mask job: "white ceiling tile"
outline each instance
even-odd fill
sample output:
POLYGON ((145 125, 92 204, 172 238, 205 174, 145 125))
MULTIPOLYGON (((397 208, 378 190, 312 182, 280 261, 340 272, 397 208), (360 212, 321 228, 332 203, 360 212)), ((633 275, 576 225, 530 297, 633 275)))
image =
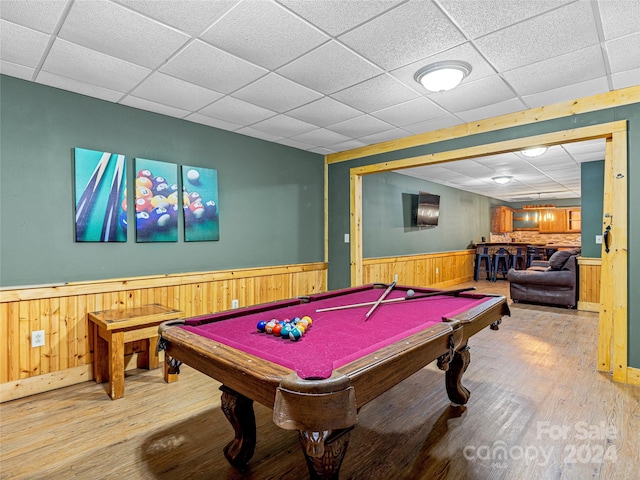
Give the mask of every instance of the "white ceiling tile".
POLYGON ((413 124, 445 115, 447 112, 426 98, 422 97, 410 101, 402 103, 371 113, 371 115, 393 125, 400 127, 413 124))
POLYGON ((322 147, 318 147, 316 148, 312 148, 308 150, 313 153, 317 153, 322 155, 326 155, 337 152, 336 151, 328 148, 322 147))
POLYGON ((529 108, 540 107, 559 103, 606 92, 609 90, 606 76, 602 76, 594 79, 553 89, 547 90, 529 95, 522 96, 523 100, 529 108))
POLYGON ((605 39, 608 40, 636 32, 640 29, 640 3, 636 0, 600 0, 598 4, 605 39))
POLYGON ((290 137, 304 133, 316 129, 316 126, 285 115, 278 115, 252 125, 251 128, 273 135, 283 137, 290 137))
POLYGON ((136 65, 60 39, 56 39, 43 65, 42 70, 65 77, 73 78, 79 81, 97 85, 108 89, 125 92, 130 90, 150 73, 149 69, 136 65))
POLYGON ((304 150, 308 150, 312 148, 316 148, 318 146, 298 141, 292 138, 287 138, 279 140, 278 141, 277 143, 299 149, 304 150))
POLYGON ((348 141, 340 143, 333 145, 325 147, 335 152, 339 152, 353 149, 361 147, 366 145, 364 143, 355 139, 353 139, 348 141))
POLYGON ((359 117, 328 126, 326 127, 333 131, 352 137, 358 138, 392 129, 392 126, 368 115, 359 117))
POLYGON ((489 105, 466 111, 456 112, 457 116, 468 122, 499 116, 524 110, 527 108, 520 99, 514 98, 501 102, 493 103, 489 105))
POLYGON ((119 5, 107 2, 88 1, 74 3, 59 33, 58 37, 102 53, 150 68, 155 68, 160 65, 189 39, 187 35, 141 15, 119 5))
POLYGON ((252 82, 268 73, 265 69, 252 64, 204 43, 199 41, 194 41, 162 67, 160 71, 182 79, 222 93, 229 93, 252 82), (233 75, 228 74, 233 71, 233 75))
POLYGON ((131 92, 131 95, 158 103, 163 103, 173 107, 191 111, 197 110, 221 98, 222 94, 176 78, 157 72, 147 78, 131 92))
POLYGON ((229 121, 233 123, 245 126, 261 121, 276 115, 276 112, 243 101, 229 96, 227 96, 202 109, 200 113, 207 116, 229 121))
POLYGON ((243 100, 280 113, 300 106, 318 99, 322 95, 273 73, 271 73, 252 84, 234 93, 233 96, 243 100))
POLYGON ((319 146, 330 145, 349 140, 349 137, 324 128, 320 128, 292 137, 293 140, 303 142, 315 146, 319 146))
POLYGON ((34 68, 38 65, 46 49, 50 36, 32 29, 21 26, 4 20, 0 20, 0 55, 2 60, 27 67, 34 68))
POLYGON ((403 126, 403 128, 413 134, 417 134, 429 132, 462 124, 462 120, 452 115, 447 115, 409 125, 403 126))
POLYGON ((209 117, 198 113, 194 113, 187 116, 183 119, 193 122, 229 131, 233 131, 241 129, 244 126, 214 118, 209 117))
POLYGON ((351 0, 347 1, 341 0, 308 1, 292 0, 277 0, 282 4, 333 36, 336 36, 374 17, 400 3, 403 0, 351 0))
POLYGON ((278 73, 298 83, 325 94, 330 94, 354 84, 361 82, 380 74, 382 70, 368 62, 336 42, 332 41, 320 47, 278 70, 278 73))
POLYGON ((273 70, 329 40, 327 36, 295 16, 278 4, 261 0, 246 0, 239 4, 201 35, 202 39, 226 51, 256 64, 273 70))
MULTIPOLYGON (((606 47, 612 74, 630 70, 640 68, 640 32, 606 42, 606 47)), ((637 82, 640 83, 640 77, 637 82)))
POLYGON ((596 25, 590 3, 581 1, 566 6, 488 35, 476 40, 478 48, 492 64, 501 70, 510 70, 581 49, 585 47, 599 43, 596 25), (581 28, 570 28, 569 25, 579 25, 581 28))
POLYGON ((506 101, 515 98, 515 95, 505 82, 497 75, 483 78, 475 82, 463 84, 452 90, 431 94, 428 98, 450 112, 459 112, 476 109, 485 106, 506 101))
POLYGON ((481 36, 519 22, 547 11, 558 7, 563 3, 567 3, 571 0, 556 0, 511 0, 507 2, 500 0, 471 1, 467 0, 439 0, 442 7, 456 20, 463 30, 473 38, 481 36))
POLYGON ((199 34, 215 20, 220 15, 230 7, 236 3, 236 0, 190 0, 186 1, 182 0, 116 0, 117 2, 137 11, 192 35, 199 34))
POLYGON ((4 19, 17 24, 49 34, 53 33, 58 22, 63 13, 66 5, 71 2, 67 0, 5 0, 0 0, 0 18, 4 19))
POLYGON ((265 132, 255 129, 251 127, 245 127, 236 131, 236 133, 242 134, 248 136, 272 142, 277 142, 282 139, 282 136, 269 134, 265 132))
POLYGON ((290 111, 286 114, 292 117, 323 127, 359 116, 363 113, 349 106, 339 102, 329 97, 323 97, 318 100, 290 111))
POLYGON ((392 71, 390 73, 408 86, 412 87, 422 94, 426 94, 430 93, 421 85, 416 82, 414 77, 417 71, 421 68, 433 63, 443 61, 462 61, 468 63, 472 68, 468 76, 463 79, 462 83, 468 83, 489 76, 494 75, 496 71, 479 53, 471 43, 467 42, 437 54, 424 58, 405 66, 392 71))
POLYGON ((1 74, 23 79, 26 80, 31 80, 32 77, 35 71, 35 69, 16 64, 2 60, 0 62, 0 72, 1 74))
POLYGON ((418 94, 401 83, 389 75, 384 74, 353 86, 331 95, 332 98, 364 112, 368 113, 392 106, 393 105, 417 98, 418 94))
POLYGON ((637 85, 640 84, 640 68, 624 72, 613 74, 611 76, 613 87, 615 89, 619 89, 637 85))
POLYGON ((43 84, 73 92, 92 97, 112 102, 116 102, 123 97, 123 92, 116 91, 98 86, 53 74, 45 71, 40 71, 36 79, 37 83, 43 84))
POLYGON ((393 128, 393 129, 361 137, 358 139, 368 145, 383 142, 394 140, 406 137, 408 136, 408 132, 405 130, 397 128, 393 128))
POLYGON ((432 55, 464 42, 465 38, 455 26, 434 3, 420 0, 414 0, 404 4, 341 36, 340 40, 370 60, 388 70, 394 69, 432 55))
POLYGON ((161 104, 137 97, 127 96, 118 103, 139 109, 179 118, 183 118, 191 112, 188 111, 161 104))
POLYGON ((605 70, 600 47, 596 45, 574 52, 566 54, 513 70, 504 73, 505 78, 515 89, 518 94, 522 96, 579 83, 605 76, 605 70))

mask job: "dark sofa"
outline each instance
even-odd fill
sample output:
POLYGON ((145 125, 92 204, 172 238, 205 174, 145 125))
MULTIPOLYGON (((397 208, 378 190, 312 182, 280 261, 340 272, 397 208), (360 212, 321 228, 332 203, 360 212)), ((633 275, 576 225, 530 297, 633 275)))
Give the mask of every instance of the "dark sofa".
POLYGON ((551 256, 548 261, 535 261, 525 270, 510 269, 507 274, 507 279, 510 283, 510 297, 515 302, 529 302, 564 306, 572 309, 577 306, 578 280, 578 273, 577 258, 580 252, 573 250, 558 251, 551 256))

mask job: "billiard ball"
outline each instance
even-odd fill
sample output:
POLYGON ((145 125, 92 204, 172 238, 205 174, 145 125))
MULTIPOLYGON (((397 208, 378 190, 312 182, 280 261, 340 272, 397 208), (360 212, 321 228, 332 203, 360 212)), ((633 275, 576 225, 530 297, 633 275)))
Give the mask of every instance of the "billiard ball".
POLYGON ((298 341, 303 336, 303 332, 297 327, 294 327, 289 333, 289 339, 293 341, 298 341))
POLYGON ((281 332, 283 328, 283 325, 281 324, 276 324, 272 329, 272 334, 276 336, 280 335, 281 332))
POLYGON ((266 333, 271 334, 273 333, 273 329, 276 325, 276 324, 273 320, 266 323, 265 328, 266 333))
POLYGON ((126 232, 127 228, 127 212, 125 211, 121 213, 119 217, 119 224, 126 232))
POLYGON ((168 184, 166 182, 164 183, 155 184, 152 188, 153 193, 157 195, 160 194, 165 195, 169 193, 170 192, 168 184))
POLYGON ((149 177, 141 176, 143 177, 140 177, 136 178, 135 183, 136 188, 139 187, 144 187, 150 189, 152 188, 153 184, 153 183, 149 177))
POLYGON ((153 177, 152 182, 152 183, 154 187, 160 184, 167 183, 165 178, 161 176, 160 176, 153 177))
POLYGON ((164 228, 168 226, 171 222, 171 217, 167 209, 163 207, 159 207, 153 209, 149 215, 151 220, 152 224, 160 228, 164 228))
POLYGON ((136 188, 136 198, 141 198, 139 197, 147 198, 151 199, 153 197, 153 193, 150 188, 139 186, 137 187, 136 188))
POLYGON ((212 200, 208 200, 204 205, 205 209, 205 216, 206 218, 210 218, 212 219, 216 217, 217 213, 217 207, 216 203, 212 200))
POLYGON ((147 169, 143 169, 138 172, 137 177, 146 177, 150 179, 153 178, 153 175, 151 171, 147 169))
POLYGON ((151 203, 150 199, 146 198, 137 198, 135 203, 136 205, 136 212, 143 212, 141 211, 149 212, 153 209, 153 205, 151 203))
POLYGON ((192 193, 188 193, 189 200, 192 202, 197 201, 195 200, 201 199, 201 195, 197 192, 190 192, 192 193))
POLYGON ((193 214, 194 219, 201 219, 205 213, 205 209, 200 199, 197 199, 195 202, 190 204, 189 208, 193 214))
POLYGON ((187 179, 193 184, 198 184, 199 179, 200 175, 198 171, 194 169, 190 169, 187 173, 187 179))
POLYGON ((155 195, 155 196, 151 198, 151 203, 154 208, 162 207, 166 209, 170 204, 166 196, 160 195, 155 195))
POLYGON ((410 288, 407 292, 407 297, 413 297, 415 295, 415 291, 411 289, 410 288))
POLYGON ((149 213, 145 211, 141 211, 136 213, 136 229, 141 232, 147 230, 151 225, 150 217, 149 213))
POLYGON ((305 316, 302 317, 301 320, 305 320, 307 321, 309 326, 311 326, 312 322, 312 319, 310 317, 305 315, 305 316))
POLYGON ((259 332, 265 332, 267 323, 266 321, 262 320, 257 323, 257 328, 259 332))
POLYGON ((177 205, 178 201, 178 193, 174 191, 170 194, 167 197, 168 202, 172 205, 177 205))

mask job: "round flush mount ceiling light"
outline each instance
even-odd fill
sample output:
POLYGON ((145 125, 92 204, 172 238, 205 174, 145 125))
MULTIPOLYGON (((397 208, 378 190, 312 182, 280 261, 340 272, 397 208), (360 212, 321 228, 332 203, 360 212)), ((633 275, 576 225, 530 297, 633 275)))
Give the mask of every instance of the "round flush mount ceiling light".
POLYGON ((526 157, 532 158, 540 156, 544 154, 548 149, 548 147, 544 146, 540 146, 542 147, 534 147, 526 149, 520 151, 520 153, 526 157))
POLYGON ((423 85, 425 89, 434 92, 439 92, 451 90, 460 84, 463 79, 471 72, 471 65, 465 62, 457 61, 441 61, 426 66, 418 70, 413 78, 419 83, 423 85))
POLYGON ((505 184, 511 181, 513 177, 511 176, 498 176, 492 178, 493 181, 498 184, 505 184))

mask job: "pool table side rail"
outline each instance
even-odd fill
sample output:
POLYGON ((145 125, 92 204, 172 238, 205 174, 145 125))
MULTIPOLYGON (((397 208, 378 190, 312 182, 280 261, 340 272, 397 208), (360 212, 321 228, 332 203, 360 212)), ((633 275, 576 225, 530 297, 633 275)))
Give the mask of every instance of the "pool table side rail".
POLYGON ((273 409, 276 389, 280 384, 282 378, 296 373, 290 369, 271 362, 267 362, 255 356, 181 328, 180 323, 175 321, 161 324, 159 328, 160 335, 165 341, 165 354, 170 356, 203 373, 243 395, 273 409))

